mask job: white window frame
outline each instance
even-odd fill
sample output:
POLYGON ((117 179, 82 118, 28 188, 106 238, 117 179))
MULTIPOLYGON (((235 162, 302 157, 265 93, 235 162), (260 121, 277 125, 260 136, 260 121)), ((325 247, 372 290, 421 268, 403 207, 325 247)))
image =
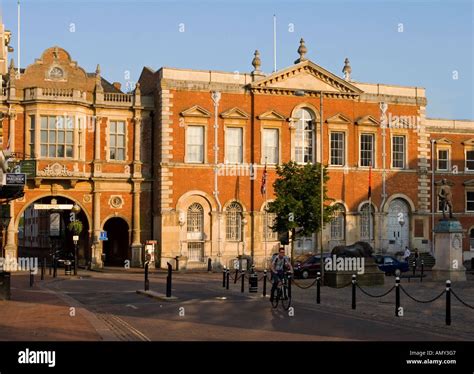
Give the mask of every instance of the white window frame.
MULTIPOLYGON (((185 138, 186 142, 185 147, 185 162, 187 163, 198 164, 202 164, 206 162, 206 135, 205 126, 197 124, 192 124, 188 125, 187 125, 186 129, 185 138), (202 160, 190 160, 190 154, 188 148, 188 146, 190 146, 188 137, 190 128, 200 128, 202 132, 202 145, 201 143, 202 151, 202 160)), ((194 146, 198 146, 199 145, 193 144, 194 146)))
POLYGON ((234 164, 241 164, 245 162, 244 151, 244 141, 245 137, 244 128, 239 126, 226 126, 225 131, 224 137, 225 145, 225 163, 234 164), (240 130, 241 134, 240 155, 240 161, 232 161, 228 159, 229 145, 227 139, 228 135, 232 130, 236 130, 236 129, 240 130))
POLYGON ((346 132, 344 131, 330 131, 329 136, 329 165, 333 166, 337 166, 341 167, 345 166, 347 162, 346 161, 347 157, 346 156, 346 132), (333 144, 332 138, 333 134, 338 134, 342 135, 342 163, 333 163, 333 158, 332 154, 333 148, 332 142, 333 144))
MULTIPOLYGON (((474 152, 474 148, 472 147, 466 147, 464 152, 465 160, 465 171, 468 172, 474 172, 474 168, 470 169, 468 167, 468 163, 467 152, 474 152)), ((473 160, 470 162, 474 162, 474 158, 470 160, 473 160)))
POLYGON ((474 199, 472 200, 468 200, 468 193, 470 193, 474 194, 474 189, 469 188, 471 189, 465 189, 465 212, 474 212, 474 209, 470 210, 468 208, 468 201, 472 201, 474 204, 474 199))
POLYGON ((371 167, 374 168, 375 166, 375 157, 376 153, 375 144, 375 134, 373 133, 367 132, 363 132, 359 134, 359 167, 366 168, 370 167, 367 165, 362 165, 362 136, 370 136, 372 139, 372 144, 371 167))
POLYGON ((338 208, 336 211, 337 213, 334 217, 330 224, 330 239, 333 240, 345 240, 345 225, 346 217, 345 208, 342 204, 338 203, 336 204, 338 208), (338 235, 335 235, 336 231, 336 228, 339 229, 338 235))
MULTIPOLYGON (((106 158, 108 162, 117 163, 127 163, 128 157, 127 151, 128 149, 128 121, 125 119, 117 119, 111 118, 107 121, 106 142, 107 140, 106 154, 106 158), (124 122, 124 160, 110 159, 110 152, 112 147, 111 144, 111 126, 112 122, 118 123, 119 122, 124 122)), ((114 148, 123 148, 115 146, 114 148)))
POLYGON ((67 116, 68 119, 64 120, 66 116, 62 115, 43 113, 35 114, 32 113, 29 117, 30 123, 29 136, 30 138, 29 142, 34 144, 34 149, 35 155, 30 155, 33 157, 44 160, 80 160, 76 147, 76 140, 78 129, 77 123, 76 123, 79 116, 72 114, 67 116), (49 146, 55 146, 57 151, 57 146, 64 146, 64 156, 49 156, 49 146), (50 134, 52 130, 50 127, 50 118, 56 118, 55 141, 50 141, 50 134), (64 133, 64 142, 59 142, 58 137, 60 132, 64 133), (66 156, 67 152, 66 147, 72 147, 72 156, 66 156), (47 119, 47 125, 46 130, 42 128, 43 117, 47 119), (67 133, 72 133, 72 142, 67 142, 67 133), (43 142, 41 138, 43 132, 46 132, 47 141, 43 142), (31 129, 33 114, 35 119, 34 128, 34 132, 31 132, 32 128, 31 129), (42 147, 46 145, 47 155, 43 156, 42 147), (65 129, 61 129, 60 126, 69 127, 65 129), (72 125, 69 121, 69 118, 72 118, 72 125), (64 123, 58 127, 58 123, 62 123, 60 121, 64 123), (34 139, 32 140, 30 135, 34 135, 34 139), (58 120, 59 117, 62 120, 58 120))
POLYGON ((450 148, 448 147, 437 147, 436 154, 436 163, 437 171, 446 171, 446 172, 450 170, 450 163, 451 159, 450 154, 450 148), (440 151, 444 151, 447 152, 446 164, 446 168, 440 168, 439 163, 440 160, 439 155, 440 151))
POLYGON ((393 134, 391 137, 391 168, 394 169, 406 169, 407 167, 407 136, 402 134, 393 134), (403 138, 403 143, 404 147, 403 152, 403 156, 402 161, 403 159, 403 165, 402 167, 398 166, 394 166, 395 157, 394 156, 394 139, 397 138, 403 138))
POLYGON ((265 164, 265 162, 266 162, 271 165, 275 165, 279 164, 281 155, 280 154, 280 129, 276 127, 264 127, 263 129, 262 127, 261 143, 262 155, 261 164, 265 164), (275 163, 270 160, 266 159, 265 133, 267 131, 274 131, 276 132, 277 140, 277 150, 276 155, 277 159, 275 163))
POLYGON ((302 111, 301 113, 303 114, 301 118, 296 117, 294 135, 294 153, 293 158, 295 162, 299 164, 314 163, 316 159, 316 129, 315 116, 313 112, 309 109, 305 107, 301 107, 296 111, 302 111), (307 133, 311 133, 311 145, 310 154, 308 154, 308 159, 310 155, 311 161, 304 161, 305 155, 304 151, 302 154, 302 160, 298 160, 296 151, 298 143, 298 135, 300 134, 302 135, 301 144, 305 144, 304 143, 307 133), (312 129, 310 130, 298 129, 298 124, 301 122, 309 122, 310 120, 312 123, 312 129), (310 115, 308 120, 305 115, 306 113, 310 115))

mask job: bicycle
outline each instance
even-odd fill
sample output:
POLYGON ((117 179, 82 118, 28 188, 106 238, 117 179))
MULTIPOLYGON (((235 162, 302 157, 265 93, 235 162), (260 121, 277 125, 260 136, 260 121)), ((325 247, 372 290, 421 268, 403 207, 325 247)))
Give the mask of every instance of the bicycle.
POLYGON ((289 281, 288 276, 292 272, 286 272, 283 277, 283 279, 280 279, 276 290, 276 294, 272 302, 272 306, 275 310, 278 306, 279 301, 281 300, 281 304, 284 309, 285 310, 289 310, 289 309, 291 305, 291 295, 289 291, 288 282, 289 281))

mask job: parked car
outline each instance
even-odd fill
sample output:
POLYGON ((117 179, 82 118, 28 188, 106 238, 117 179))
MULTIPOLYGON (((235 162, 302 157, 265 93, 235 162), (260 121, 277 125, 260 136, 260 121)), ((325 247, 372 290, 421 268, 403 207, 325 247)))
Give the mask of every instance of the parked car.
POLYGON ((375 262, 378 266, 379 270, 383 271, 387 275, 398 275, 404 272, 409 271, 409 265, 407 262, 398 260, 394 257, 389 255, 375 255, 374 258, 375 262))
MULTIPOLYGON (((295 277, 299 278, 308 279, 306 278, 316 277, 317 272, 321 270, 321 260, 320 262, 321 256, 319 255, 314 255, 302 262, 296 262, 294 266, 294 273, 295 277)), ((332 256, 329 254, 323 254, 323 259, 332 256)))

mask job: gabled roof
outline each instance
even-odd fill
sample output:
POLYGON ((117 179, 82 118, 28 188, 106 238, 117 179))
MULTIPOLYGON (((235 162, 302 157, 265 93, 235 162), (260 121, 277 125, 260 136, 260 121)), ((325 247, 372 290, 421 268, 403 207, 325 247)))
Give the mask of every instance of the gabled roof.
POLYGON ((250 87, 254 89, 269 90, 276 90, 280 89, 292 91, 306 90, 311 91, 322 91, 330 93, 352 95, 360 95, 363 91, 355 86, 312 62, 308 60, 301 62, 262 78, 252 83, 250 87))
POLYGON ((209 111, 198 105, 195 105, 181 112, 180 115, 186 117, 202 117, 207 118, 211 117, 211 113, 209 111))
POLYGON ((274 110, 269 110, 271 111, 267 111, 257 116, 259 117, 256 117, 260 120, 269 120, 282 121, 286 120, 286 117, 279 113, 274 110))
POLYGON ((220 114, 220 116, 223 118, 234 119, 246 119, 250 118, 249 114, 248 114, 244 111, 243 110, 238 108, 239 107, 234 107, 220 114))
POLYGON ((370 115, 365 115, 367 116, 360 117, 356 122, 357 125, 380 126, 380 122, 372 116, 370 115))
POLYGON ((340 113, 337 114, 331 117, 326 120, 327 123, 344 124, 352 124, 353 122, 348 118, 342 114, 340 113))

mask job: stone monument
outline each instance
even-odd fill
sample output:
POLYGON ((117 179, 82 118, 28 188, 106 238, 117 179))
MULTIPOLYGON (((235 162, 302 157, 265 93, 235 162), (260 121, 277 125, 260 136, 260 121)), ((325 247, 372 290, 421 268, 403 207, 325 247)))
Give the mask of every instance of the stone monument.
POLYGON ((466 281, 466 270, 463 265, 463 251, 462 247, 463 233, 463 229, 460 222, 453 216, 452 193, 451 188, 446 179, 442 179, 441 186, 438 196, 442 206, 443 218, 437 224, 434 229, 435 248, 434 255, 436 263, 432 270, 432 276, 434 280, 466 281), (445 216, 448 209, 449 217, 445 216))

